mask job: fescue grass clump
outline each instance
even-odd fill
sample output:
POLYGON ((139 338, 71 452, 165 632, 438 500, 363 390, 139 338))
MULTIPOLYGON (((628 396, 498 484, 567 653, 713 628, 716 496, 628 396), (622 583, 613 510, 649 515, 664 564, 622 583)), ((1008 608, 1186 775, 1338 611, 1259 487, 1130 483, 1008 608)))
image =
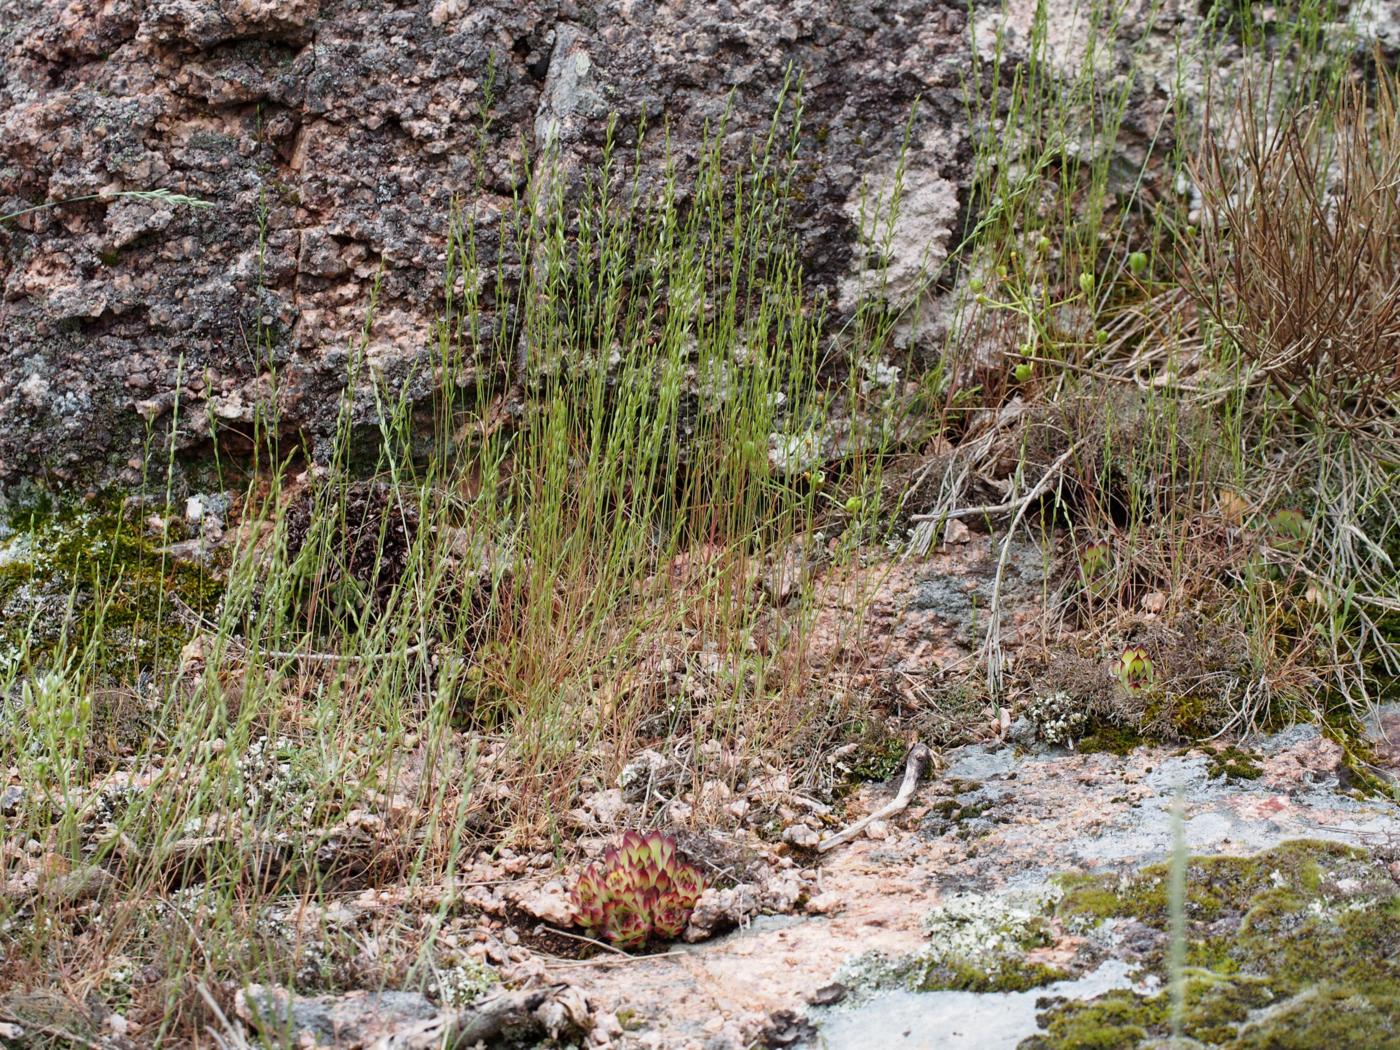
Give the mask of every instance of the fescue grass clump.
MULTIPOLYGON (((102 634, 24 637, 0 672, 0 689, 25 715, 4 720, 3 758, 24 786, 7 813, 0 920, 8 944, 4 982, 52 972, 54 946, 97 981, 118 958, 130 980, 128 1018, 157 1040, 180 1030, 253 977, 308 990, 380 983, 427 989, 461 961, 431 935, 451 914, 451 884, 480 847, 542 842, 588 787, 611 783, 638 745, 661 741, 690 755, 696 784, 743 770, 725 755, 775 752, 829 712, 805 687, 810 587, 768 579, 790 544, 825 519, 842 528, 878 519, 890 403, 860 386, 881 345, 833 341, 805 284, 786 218, 799 109, 784 99, 770 136, 745 157, 722 156, 715 138, 690 176, 669 166, 659 192, 646 194, 613 154, 581 190, 566 195, 548 156, 539 159, 512 214, 490 229, 456 218, 432 358, 434 432, 425 444, 406 389, 375 375, 365 351, 375 320, 352 352, 336 437, 307 457, 284 444, 272 405, 260 419, 256 473, 233 509, 219 557, 222 591, 208 604, 166 596, 183 643, 159 648, 142 667, 142 733, 105 780, 83 774, 97 725, 91 695, 106 655, 102 634), (445 903, 428 924, 397 932, 371 961, 328 930, 308 930, 287 906, 383 886, 445 903)), ((86 602, 117 595, 127 566, 112 564, 86 602)), ((157 479, 152 513, 175 515, 157 479)), ((674 907, 658 920, 669 936, 680 916, 674 907)))
POLYGON ((1197 177, 1203 188, 1205 219, 1194 285, 1216 326, 1238 348, 1255 378, 1273 385, 1295 413, 1334 429, 1395 428, 1395 401, 1400 392, 1400 115, 1394 78, 1382 65, 1374 87, 1347 78, 1306 111, 1279 109, 1268 82, 1260 94, 1248 79, 1238 102, 1205 128, 1197 177))

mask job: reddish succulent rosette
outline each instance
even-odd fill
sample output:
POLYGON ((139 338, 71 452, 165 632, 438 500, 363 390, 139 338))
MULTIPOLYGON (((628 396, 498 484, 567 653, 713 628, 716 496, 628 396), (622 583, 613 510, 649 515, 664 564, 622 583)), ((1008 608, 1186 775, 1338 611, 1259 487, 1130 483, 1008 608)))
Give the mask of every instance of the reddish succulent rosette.
POLYGON ((639 948, 652 938, 673 939, 680 937, 706 884, 699 870, 679 855, 674 838, 657 831, 643 833, 627 831, 618 847, 609 849, 602 858, 581 870, 571 897, 576 924, 619 948, 639 948))

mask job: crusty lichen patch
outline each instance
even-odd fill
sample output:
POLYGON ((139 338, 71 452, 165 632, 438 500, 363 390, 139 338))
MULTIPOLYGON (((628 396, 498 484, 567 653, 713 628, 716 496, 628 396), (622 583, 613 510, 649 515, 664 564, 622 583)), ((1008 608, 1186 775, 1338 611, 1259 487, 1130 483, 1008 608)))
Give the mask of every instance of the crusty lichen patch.
MULTIPOLYGON (((1333 843, 1294 840, 1251 857, 1193 857, 1188 861, 1184 913, 1186 924, 1185 1035, 1204 1046, 1242 1050, 1269 1047, 1400 1047, 1400 889, 1386 864, 1367 851, 1333 843)), ((1124 929, 1142 965, 1166 986, 1170 922, 1168 865, 1154 865, 1121 882, 1111 876, 1081 876, 1063 880, 1064 894, 1056 906, 1056 917, 1069 925, 1108 922, 1124 929)), ((1115 991, 1090 1001, 1050 1003, 1039 1018, 1046 1032, 1022 1043, 1023 1050, 1136 1046, 1171 1035, 1170 995, 1115 991)))
POLYGON ((1012 895, 962 893, 947 900, 925 918, 928 946, 908 956, 891 961, 870 953, 859 957, 843 967, 842 981, 860 989, 902 988, 915 991, 1013 992, 1044 986, 1069 977, 1069 971, 1027 957, 1029 952, 1054 944, 1052 924, 1045 914, 1054 889, 1048 886, 1044 893, 1030 892, 1012 895))

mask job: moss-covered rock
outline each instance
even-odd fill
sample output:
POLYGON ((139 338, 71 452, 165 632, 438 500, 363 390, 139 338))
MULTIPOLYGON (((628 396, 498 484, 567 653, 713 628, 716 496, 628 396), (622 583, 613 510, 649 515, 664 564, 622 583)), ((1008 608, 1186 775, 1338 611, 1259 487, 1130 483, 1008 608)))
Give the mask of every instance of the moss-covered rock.
POLYGON ((1076 749, 1083 753, 1108 753, 1124 756, 1146 743, 1146 738, 1138 731, 1128 726, 1106 723, 1095 725, 1090 733, 1077 742, 1076 749))
POLYGON ((1377 762, 1376 744, 1365 726, 1349 708, 1339 704, 1322 721, 1323 733, 1341 748, 1342 754, 1339 775, 1342 783, 1358 795, 1393 799, 1400 803, 1400 783, 1377 762))
MULTIPOLYGON (((1397 1048, 1400 1039, 1400 891, 1385 865, 1366 851, 1333 843, 1295 840, 1251 857, 1193 857, 1188 861, 1183 912, 1186 929, 1183 1034, 1200 1045, 1235 1050, 1304 1047, 1397 1048)), ((1122 881, 1110 876, 1078 876, 1062 880, 1063 895, 1055 907, 1056 916, 1067 925, 1082 927, 1110 920, 1133 925, 1141 964, 1167 987, 1171 920, 1168 865, 1153 865, 1122 881)), ((1116 991, 1089 1001, 1047 1003, 1040 1019, 1046 1032, 1021 1044, 1024 1050, 1139 1046, 1171 1035, 1171 995, 1116 991)))
POLYGON ((1228 746, 1222 749, 1207 751, 1208 771, 1211 778, 1233 780, 1251 780, 1260 778, 1263 771, 1258 754, 1236 746, 1228 746))
POLYGON ((1042 987, 1069 978, 1069 971, 1043 963, 1029 961, 1012 955, 996 959, 989 965, 959 959, 928 964, 916 986, 919 991, 954 990, 976 992, 1017 992, 1042 987))
POLYGON ((148 536, 142 523, 124 518, 119 511, 88 508, 55 512, 45 508, 13 514, 0 543, 0 661, 29 671, 62 667, 84 669, 97 683, 130 684, 146 673, 173 665, 190 634, 189 613, 206 616, 214 611, 223 588, 213 573, 205 567, 179 560, 162 547, 179 535, 148 536))
POLYGON ((1400 1045, 1400 996, 1380 994, 1359 995, 1342 987, 1323 985, 1305 991, 1268 1011, 1257 1020, 1245 1025, 1231 1046, 1233 1050, 1314 1050, 1321 1047, 1336 1050, 1352 1047, 1391 1050, 1400 1045))

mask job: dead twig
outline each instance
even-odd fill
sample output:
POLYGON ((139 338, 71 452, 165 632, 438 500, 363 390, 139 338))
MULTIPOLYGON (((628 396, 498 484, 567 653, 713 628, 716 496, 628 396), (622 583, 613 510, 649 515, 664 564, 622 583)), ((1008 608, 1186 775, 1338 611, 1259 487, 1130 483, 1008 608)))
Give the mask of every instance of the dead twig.
POLYGON ((894 799, 879 809, 858 820, 841 831, 820 842, 817 846, 817 853, 824 853, 855 838, 867 827, 876 820, 882 820, 902 811, 907 807, 921 779, 934 763, 935 757, 931 749, 922 743, 916 743, 911 748, 906 759, 905 772, 899 789, 894 799))
POLYGON ((628 958, 632 957, 628 953, 602 941, 586 936, 566 931, 552 924, 545 924, 546 928, 553 934, 577 941, 596 946, 610 953, 628 958))
POLYGON ((911 515, 910 520, 914 522, 939 521, 949 521, 960 518, 998 515, 1020 510, 1038 494, 1031 492, 1016 499, 993 505, 983 505, 954 509, 948 512, 936 514, 932 513, 911 515))
POLYGON ((1018 399, 1004 406, 980 426, 978 433, 970 436, 947 455, 933 458, 907 490, 900 502, 897 513, 902 512, 906 501, 921 488, 925 480, 936 466, 944 467, 939 498, 933 509, 915 519, 915 526, 906 547, 906 556, 923 557, 933 544, 937 522, 947 519, 975 475, 991 453, 1001 433, 1016 424, 1026 412, 1024 400, 1018 399))
POLYGON ((618 965, 683 957, 688 953, 673 946, 665 951, 639 955, 631 955, 623 952, 621 957, 608 955, 579 960, 556 959, 550 956, 549 970, 572 968, 587 968, 610 965, 618 965))
POLYGON ((1076 443, 1059 456, 1044 473, 1040 479, 1021 500, 1007 531, 998 560, 989 611, 989 620, 984 652, 987 663, 988 687, 993 700, 1001 700, 1003 686, 1001 640, 1000 633, 1001 593, 1012 541, 1028 507, 1047 491, 1060 476, 1065 466, 1080 450, 1080 443, 1076 443))

